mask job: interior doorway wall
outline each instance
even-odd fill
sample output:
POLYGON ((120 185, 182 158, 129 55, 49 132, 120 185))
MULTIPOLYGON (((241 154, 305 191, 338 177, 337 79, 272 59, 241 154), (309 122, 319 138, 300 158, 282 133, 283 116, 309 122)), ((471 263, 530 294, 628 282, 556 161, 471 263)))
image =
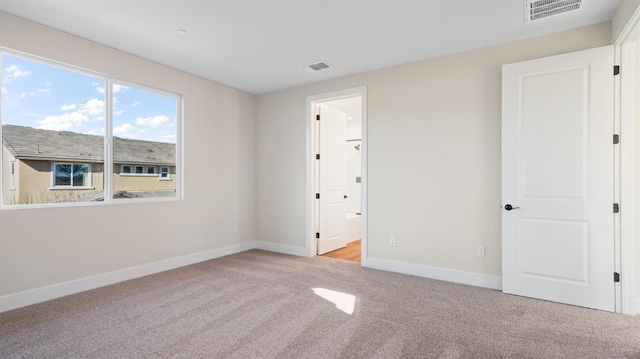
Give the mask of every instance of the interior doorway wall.
MULTIPOLYGON (((319 211, 316 195, 319 187, 318 174, 318 163, 316 157, 320 145, 319 140, 319 125, 315 119, 321 104, 331 103, 340 110, 340 106, 351 101, 339 101, 351 98, 359 98, 360 126, 360 140, 347 142, 345 146, 352 145, 353 147, 358 146, 361 162, 359 184, 360 189, 359 194, 360 226, 361 248, 361 262, 364 266, 367 256, 367 178, 366 174, 367 152, 367 111, 366 86, 307 97, 307 191, 307 219, 306 223, 307 233, 307 250, 309 256, 315 256, 317 252, 318 217, 319 211)), ((358 198, 354 198, 346 204, 348 208, 353 209, 357 207, 354 203, 358 198)), ((356 124, 351 124, 351 132, 356 124)), ((348 135, 348 140, 353 136, 348 135)), ((352 187, 351 191, 356 190, 352 187)))

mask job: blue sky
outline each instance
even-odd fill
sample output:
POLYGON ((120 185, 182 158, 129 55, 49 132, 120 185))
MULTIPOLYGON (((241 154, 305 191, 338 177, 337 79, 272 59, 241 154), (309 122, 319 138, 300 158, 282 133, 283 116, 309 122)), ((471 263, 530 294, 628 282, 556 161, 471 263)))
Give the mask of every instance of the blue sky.
MULTIPOLYGON (((33 61, 7 54, 2 54, 2 123, 59 131, 63 130, 89 134, 104 135, 105 121, 105 83, 104 79, 33 61)), ((114 105, 113 110, 113 132, 116 137, 175 143, 176 139, 176 117, 177 111, 175 98, 136 88, 118 85, 116 80, 113 86, 114 105)))

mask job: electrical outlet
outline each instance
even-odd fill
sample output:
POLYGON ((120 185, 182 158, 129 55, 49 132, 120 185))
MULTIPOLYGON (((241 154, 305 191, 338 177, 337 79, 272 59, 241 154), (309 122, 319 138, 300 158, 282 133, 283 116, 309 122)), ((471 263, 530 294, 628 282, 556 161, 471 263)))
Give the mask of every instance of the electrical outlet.
POLYGON ((477 251, 477 256, 481 257, 485 257, 486 255, 486 250, 485 246, 478 246, 477 251))
POLYGON ((396 238, 395 236, 391 236, 389 239, 389 242, 390 246, 396 246, 396 238))

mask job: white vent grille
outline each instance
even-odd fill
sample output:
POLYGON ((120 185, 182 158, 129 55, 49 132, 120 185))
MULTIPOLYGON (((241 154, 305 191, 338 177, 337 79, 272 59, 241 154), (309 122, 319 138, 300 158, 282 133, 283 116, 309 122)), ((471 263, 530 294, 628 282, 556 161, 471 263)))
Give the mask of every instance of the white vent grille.
POLYGON ((529 0, 525 2, 525 20, 527 23, 546 18, 559 15, 564 13, 581 10, 584 8, 587 0, 529 0))
POLYGON ((324 62, 320 62, 312 64, 301 67, 301 69, 308 73, 312 73, 316 72, 330 68, 330 66, 324 62))

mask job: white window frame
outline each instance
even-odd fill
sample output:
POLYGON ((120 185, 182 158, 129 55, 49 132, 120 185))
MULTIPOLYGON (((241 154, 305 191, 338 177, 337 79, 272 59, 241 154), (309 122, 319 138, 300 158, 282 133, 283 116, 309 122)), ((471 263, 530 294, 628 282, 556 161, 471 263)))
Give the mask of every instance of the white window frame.
MULTIPOLYGON (((105 205, 120 203, 156 202, 179 201, 183 199, 183 135, 183 95, 124 80, 95 71, 89 70, 53 60, 0 46, 0 74, 3 68, 1 61, 3 54, 19 57, 27 60, 98 78, 105 81, 105 139, 103 170, 104 201, 96 202, 75 202, 32 204, 3 204, 4 194, 0 184, 0 210, 12 210, 26 208, 40 208, 59 207, 105 205), (175 172, 182 174, 177 177, 175 188, 175 196, 169 197, 151 197, 128 199, 113 198, 114 173, 113 148, 113 86, 114 82, 120 85, 127 86, 173 98, 176 102, 176 155, 175 172)), ((51 176, 51 189, 92 189, 93 187, 54 186, 54 172, 52 167, 51 176)), ((2 166, 0 166, 0 183, 4 180, 2 166)), ((157 174, 143 174, 143 176, 161 176, 157 174)), ((0 137, 2 132, 2 124, 0 120, 0 137)), ((90 176, 94 172, 90 169, 90 176)), ((173 180, 169 178, 163 180, 173 180)))
POLYGON ((16 190, 15 185, 15 174, 16 166, 17 162, 15 160, 11 160, 10 162, 9 160, 10 166, 9 186, 9 190, 11 191, 15 191, 16 190))
POLYGON ((51 190, 68 190, 91 189, 95 189, 92 185, 92 164, 83 162, 51 162, 51 190), (73 168, 73 165, 88 165, 88 176, 86 181, 90 184, 89 185, 77 186, 73 186, 73 171, 71 174, 71 185, 56 185, 56 165, 71 165, 73 168))
POLYGON ((172 180, 171 173, 171 167, 167 166, 161 166, 160 169, 159 176, 159 180, 166 180, 164 181, 172 180), (165 168, 168 171, 164 171, 165 168), (165 175, 166 173, 166 176, 162 176, 165 175))
POLYGON ((158 166, 136 165, 127 164, 125 165, 121 165, 120 172, 120 176, 129 177, 156 177, 160 175, 156 171, 158 166), (123 167, 130 167, 131 172, 125 172, 123 167), (135 172, 136 168, 143 168, 141 173, 135 172), (149 169, 153 169, 154 173, 148 173, 149 169))

